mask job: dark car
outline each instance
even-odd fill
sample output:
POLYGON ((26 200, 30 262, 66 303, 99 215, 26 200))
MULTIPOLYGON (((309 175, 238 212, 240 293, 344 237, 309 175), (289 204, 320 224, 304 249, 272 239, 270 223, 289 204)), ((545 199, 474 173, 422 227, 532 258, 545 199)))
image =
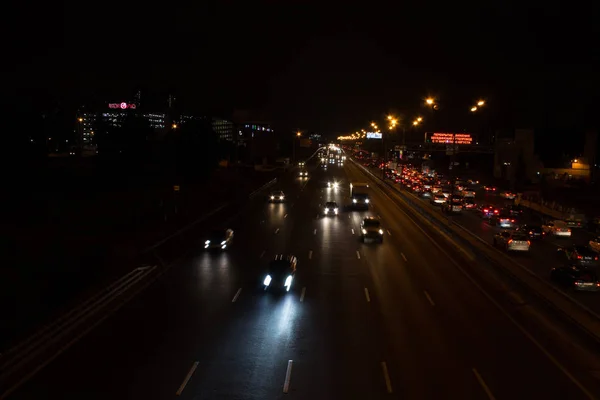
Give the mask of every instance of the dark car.
POLYGON ((482 205, 477 208, 477 210, 478 214, 483 218, 489 218, 499 214, 500 210, 496 207, 492 205, 482 205))
POLYGON ((472 210, 476 209, 477 205, 474 199, 470 197, 465 197, 463 204, 464 208, 468 210, 472 210))
POLYGON ((264 289, 272 288, 278 290, 282 290, 289 291, 292 285, 296 270, 297 264, 297 259, 295 256, 291 255, 285 257, 281 254, 275 256, 274 260, 270 262, 263 280, 264 289))
POLYGON ((504 208, 504 210, 512 216, 517 217, 518 217, 522 216, 524 209, 523 211, 523 207, 516 205, 509 205, 504 208))
POLYGON ((497 215, 491 216, 489 219, 489 223, 492 225, 498 226, 502 228, 509 229, 515 229, 518 225, 518 223, 514 216, 512 216, 508 213, 503 210, 497 215))
POLYGON ((545 233, 542 228, 541 225, 531 225, 525 224, 525 225, 520 226, 519 231, 521 231, 525 234, 531 239, 529 240, 534 240, 541 239, 545 237, 545 233))
POLYGON ((324 211, 324 215, 338 215, 339 209, 339 208, 336 202, 334 202, 330 201, 325 203, 324 211))
POLYGON ((583 246, 574 245, 567 247, 557 249, 557 255, 561 261, 576 265, 593 267, 598 265, 599 258, 598 253, 594 252, 590 248, 583 246))
POLYGON ((229 229, 222 229, 218 230, 214 230, 210 233, 208 238, 204 243, 204 248, 208 250, 213 250, 211 249, 220 250, 224 250, 230 246, 232 242, 233 238, 233 230, 229 229))
POLYGON ((574 265, 568 265, 552 268, 550 274, 552 281, 553 281, 565 287, 578 291, 600 291, 600 284, 596 272, 591 269, 574 265))

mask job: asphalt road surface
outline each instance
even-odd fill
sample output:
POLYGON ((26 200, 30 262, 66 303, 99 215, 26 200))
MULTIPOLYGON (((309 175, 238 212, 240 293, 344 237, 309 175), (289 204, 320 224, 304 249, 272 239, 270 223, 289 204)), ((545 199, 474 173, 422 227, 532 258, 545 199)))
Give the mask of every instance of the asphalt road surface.
MULTIPOLYGON (((572 238, 561 238, 549 237, 532 242, 529 254, 511 253, 506 253, 511 258, 539 276, 550 281, 550 269, 554 266, 562 265, 563 261, 556 256, 557 248, 573 245, 580 245, 587 246, 589 242, 594 236, 585 230, 574 228, 572 232, 572 238)), ((465 211, 461 214, 450 216, 453 220, 486 242, 492 244, 494 235, 504 229, 492 225, 472 211, 465 211)), ((600 313, 600 296, 596 293, 580 293, 569 290, 569 295, 573 297, 596 313, 600 313)), ((497 195, 487 194, 482 190, 477 190, 476 204, 489 204, 501 207, 513 203, 497 195)), ((541 216, 537 215, 532 212, 526 212, 519 222, 526 223, 541 224, 541 216)), ((421 198, 424 205, 441 213, 440 207, 431 205, 428 198, 421 198)))
POLYGON ((357 167, 350 165, 310 166, 310 179, 290 178, 279 183, 288 200, 282 204, 269 204, 259 197, 223 224, 235 229, 235 241, 227 252, 213 255, 202 251, 203 237, 198 237, 198 247, 176 264, 164 277, 72 347, 13 394, 10 399, 181 399, 379 399, 396 398, 419 399, 586 399, 579 387, 452 265, 447 255, 433 245, 429 237, 379 191, 372 191, 372 209, 355 213, 343 208, 337 217, 322 217, 321 211, 327 199, 348 205, 348 182, 361 178, 357 167), (283 294, 262 291, 263 270, 275 254, 296 254, 299 269, 291 291, 283 294), (360 243, 360 219, 367 214, 381 218, 385 234, 383 244, 360 243), (334 179, 342 183, 339 190, 326 189, 326 181, 334 179))

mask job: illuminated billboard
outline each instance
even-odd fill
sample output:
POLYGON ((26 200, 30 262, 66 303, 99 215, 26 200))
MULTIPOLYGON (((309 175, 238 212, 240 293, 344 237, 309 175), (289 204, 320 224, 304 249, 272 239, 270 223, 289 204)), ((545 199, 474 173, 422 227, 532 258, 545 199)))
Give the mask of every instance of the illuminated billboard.
POLYGON ((136 109, 136 104, 130 103, 120 102, 122 103, 109 103, 108 106, 109 108, 114 109, 136 109))
POLYGON ((372 132, 367 132, 366 134, 366 138, 369 139, 382 139, 382 133, 372 132))
POLYGON ((429 135, 429 139, 431 143, 446 144, 472 144, 473 140, 471 134, 467 133, 434 133, 429 135))

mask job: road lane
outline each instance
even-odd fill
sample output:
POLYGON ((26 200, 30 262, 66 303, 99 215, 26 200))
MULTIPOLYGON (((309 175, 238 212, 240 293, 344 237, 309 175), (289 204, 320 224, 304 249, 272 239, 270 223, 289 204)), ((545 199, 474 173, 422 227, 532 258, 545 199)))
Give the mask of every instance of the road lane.
MULTIPOLYGON (((443 353, 436 359, 447 358, 457 362, 455 369, 462 372, 451 376, 452 382, 441 381, 451 393, 459 393, 459 397, 468 396, 473 387, 467 383, 472 377, 471 368, 475 367, 486 376, 486 381, 493 392, 514 398, 540 396, 551 398, 570 396, 582 398, 580 390, 508 319, 449 262, 448 258, 435 247, 397 207, 390 206, 390 201, 377 190, 373 190, 372 213, 382 215, 382 223, 401 234, 386 239, 382 247, 371 253, 365 251, 365 260, 375 259, 373 265, 383 276, 380 281, 389 284, 395 283, 400 287, 389 290, 390 299, 407 291, 413 291, 413 295, 394 300, 395 305, 413 300, 410 311, 418 307, 421 323, 430 336, 432 332, 444 332, 435 342, 442 340, 447 344, 436 350, 443 353), (421 294, 424 289, 436 300, 436 308, 432 308, 421 294), (405 263, 400 262, 403 252, 409 261, 405 263), (461 388, 458 381, 461 377, 467 381, 461 388), (392 243, 399 236, 403 237, 400 242, 392 243), (421 303, 415 300, 421 295, 421 303)), ((349 167, 350 173, 360 176, 355 167, 349 167)), ((424 393, 431 389, 424 386, 424 393)), ((432 395, 442 395, 433 391, 432 395)))
POLYGON ((234 245, 225 254, 208 254, 199 248, 175 266, 163 279, 134 300, 13 396, 19 399, 54 397, 65 399, 85 398, 141 399, 174 397, 185 381, 181 399, 256 399, 292 397, 311 399, 352 398, 443 398, 488 399, 481 382, 498 398, 530 398, 534 396, 579 398, 579 394, 475 288, 448 261, 448 256, 433 247, 426 236, 396 206, 386 205, 383 196, 374 194, 374 207, 366 212, 352 212, 343 207, 338 217, 317 216, 326 200, 336 200, 341 206, 349 203, 348 183, 357 176, 356 171, 336 166, 312 171, 310 179, 300 183, 295 177, 279 184, 293 198, 287 203, 271 206, 259 198, 230 222, 236 233, 234 245), (260 285, 262 271, 276 253, 292 253, 299 258, 298 271, 291 292, 282 294, 263 291, 260 285), (379 215, 390 233, 381 245, 360 243, 358 225, 362 215, 379 215), (338 191, 327 191, 326 182, 330 177, 343 182, 338 191), (425 294, 436 302, 433 307, 425 294), (531 385, 523 391, 520 385, 531 385))

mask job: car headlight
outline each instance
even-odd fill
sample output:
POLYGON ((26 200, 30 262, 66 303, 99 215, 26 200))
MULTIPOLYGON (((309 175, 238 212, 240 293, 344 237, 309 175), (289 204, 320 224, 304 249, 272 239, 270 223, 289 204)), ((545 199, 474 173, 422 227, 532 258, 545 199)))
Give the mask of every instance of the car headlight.
POLYGON ((383 235, 383 230, 382 229, 378 229, 380 230, 378 231, 380 235, 383 235))
POLYGON ((329 211, 329 208, 325 208, 324 211, 326 213, 330 212, 329 211))
POLYGON ((221 243, 221 245, 225 245, 226 243, 226 242, 224 239, 221 243))
POLYGON ((210 244, 210 240, 206 240, 205 243, 205 245, 209 245, 210 244))
POLYGON ((270 196, 270 199, 273 200, 274 198, 274 196, 270 196))
POLYGON ((351 200, 354 202, 352 203, 357 203, 357 200, 355 199, 351 200))
POLYGON ((368 203, 371 201, 369 199, 365 199, 365 202, 368 203))
POLYGON ((221 246, 222 251, 223 250, 226 249, 226 245, 225 244, 221 246))
POLYGON ((362 229, 362 234, 366 234, 367 233, 366 229, 362 229))
POLYGON ((272 279, 270 275, 267 275, 264 280, 263 282, 264 286, 269 286, 271 282, 272 279))
POLYGON ((334 211, 337 215, 338 212, 338 208, 335 208, 334 211))
POLYGON ((280 196, 279 199, 282 200, 284 199, 284 196, 280 196))
POLYGON ((287 287, 288 292, 291 285, 293 277, 290 274, 286 279, 284 285, 284 286, 287 287))

